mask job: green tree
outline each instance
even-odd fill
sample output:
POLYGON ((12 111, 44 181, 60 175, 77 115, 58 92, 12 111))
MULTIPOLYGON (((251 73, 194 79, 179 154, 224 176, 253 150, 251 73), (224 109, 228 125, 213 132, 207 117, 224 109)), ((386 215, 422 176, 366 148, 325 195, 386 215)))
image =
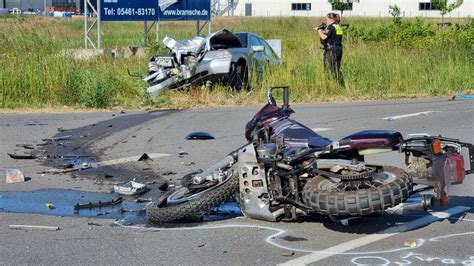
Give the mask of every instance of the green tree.
POLYGON ((396 5, 389 5, 389 12, 392 17, 393 17, 395 22, 398 23, 399 23, 401 18, 400 16, 401 12, 399 7, 395 4, 396 5))
POLYGON ((438 9, 439 9, 442 16, 442 23, 444 23, 444 15, 448 14, 459 7, 463 4, 463 0, 456 0, 450 3, 448 3, 448 0, 431 0, 432 6, 438 9))
POLYGON ((352 3, 355 1, 351 0, 329 0, 329 2, 332 6, 333 10, 337 10, 340 11, 342 17, 344 10, 351 10, 352 3))

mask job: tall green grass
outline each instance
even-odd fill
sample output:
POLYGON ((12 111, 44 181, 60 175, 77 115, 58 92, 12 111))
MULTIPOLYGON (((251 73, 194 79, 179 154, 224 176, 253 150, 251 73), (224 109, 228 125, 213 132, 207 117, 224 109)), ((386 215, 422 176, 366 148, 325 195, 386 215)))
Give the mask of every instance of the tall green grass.
MULTIPOLYGON (((343 71, 346 87, 340 87, 324 73, 322 62, 322 51, 316 34, 312 28, 321 22, 321 18, 243 18, 239 17, 219 18, 213 21, 213 29, 226 28, 236 31, 251 31, 267 39, 282 39, 284 64, 267 70, 263 79, 254 85, 251 93, 243 92, 230 95, 226 87, 208 88, 200 87, 178 92, 170 92, 156 99, 145 98, 144 91, 148 84, 127 75, 127 67, 134 72, 146 72, 148 59, 99 57, 92 60, 78 60, 60 53, 63 48, 79 48, 83 46, 83 21, 51 18, 6 16, 0 18, 0 108, 61 106, 65 105, 92 108, 108 108, 116 106, 127 108, 136 108, 144 104, 162 107, 184 107, 208 105, 228 105, 255 104, 263 99, 266 87, 276 85, 290 85, 292 100, 300 102, 357 99, 379 99, 443 95, 461 91, 474 91, 474 20, 456 20, 452 28, 438 30, 434 21, 415 19, 395 23, 389 19, 344 18, 342 22, 350 24, 344 43, 343 71)), ((143 44, 143 23, 103 23, 103 47, 139 46, 143 44)), ((194 23, 167 22, 161 25, 161 37, 167 35, 179 38, 187 38, 193 35, 194 23)), ((153 43, 155 37, 153 31, 148 40, 151 45, 150 56, 163 48, 153 43)))

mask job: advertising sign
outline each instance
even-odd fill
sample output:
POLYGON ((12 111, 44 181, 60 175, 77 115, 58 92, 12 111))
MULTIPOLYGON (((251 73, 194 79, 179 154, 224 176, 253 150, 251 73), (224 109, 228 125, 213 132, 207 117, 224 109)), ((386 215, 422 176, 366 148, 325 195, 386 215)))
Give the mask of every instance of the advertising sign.
POLYGON ((210 20, 211 16, 211 0, 101 0, 100 9, 101 21, 154 21, 159 20, 163 21, 170 20, 210 20))

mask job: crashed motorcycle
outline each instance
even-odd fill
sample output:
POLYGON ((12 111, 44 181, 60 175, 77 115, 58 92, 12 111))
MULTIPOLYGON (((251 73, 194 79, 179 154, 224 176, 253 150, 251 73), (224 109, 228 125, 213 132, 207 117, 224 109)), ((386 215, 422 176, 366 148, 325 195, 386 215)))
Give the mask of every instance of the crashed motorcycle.
POLYGON ((242 212, 246 217, 268 221, 295 220, 299 215, 322 214, 337 219, 341 217, 360 216, 384 212, 407 203, 407 198, 420 191, 413 189, 414 185, 420 185, 433 190, 433 194, 423 194, 420 200, 409 206, 426 210, 436 204, 448 205, 449 186, 462 183, 466 175, 474 173, 474 146, 456 139, 420 134, 411 134, 405 140, 400 132, 384 130, 367 130, 355 133, 338 141, 333 141, 318 134, 304 125, 289 118, 294 111, 289 105, 289 87, 272 87, 267 92, 268 103, 246 124, 245 135, 248 143, 234 151, 216 164, 203 171, 193 172, 183 177, 179 188, 165 196, 163 200, 150 204, 147 208, 147 214, 150 221, 158 223, 166 223, 198 216, 210 210, 233 196, 237 196, 242 212), (395 151, 404 153, 407 171, 394 166, 369 164, 364 161, 365 155, 395 151), (284 104, 279 108, 273 95, 276 90, 281 92, 284 104), (469 170, 465 169, 464 155, 466 152, 469 170))

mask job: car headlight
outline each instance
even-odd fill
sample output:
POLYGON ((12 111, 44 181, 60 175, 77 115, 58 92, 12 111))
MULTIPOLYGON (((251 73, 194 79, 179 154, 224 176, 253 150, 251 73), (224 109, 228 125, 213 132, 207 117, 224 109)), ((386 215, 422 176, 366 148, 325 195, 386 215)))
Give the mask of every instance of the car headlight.
POLYGON ((149 72, 155 72, 159 71, 159 67, 160 68, 155 62, 151 62, 148 64, 148 68, 149 72))
POLYGON ((217 51, 208 51, 205 55, 203 59, 204 61, 208 61, 222 59, 228 59, 232 57, 232 55, 229 51, 225 50, 221 50, 217 51))

